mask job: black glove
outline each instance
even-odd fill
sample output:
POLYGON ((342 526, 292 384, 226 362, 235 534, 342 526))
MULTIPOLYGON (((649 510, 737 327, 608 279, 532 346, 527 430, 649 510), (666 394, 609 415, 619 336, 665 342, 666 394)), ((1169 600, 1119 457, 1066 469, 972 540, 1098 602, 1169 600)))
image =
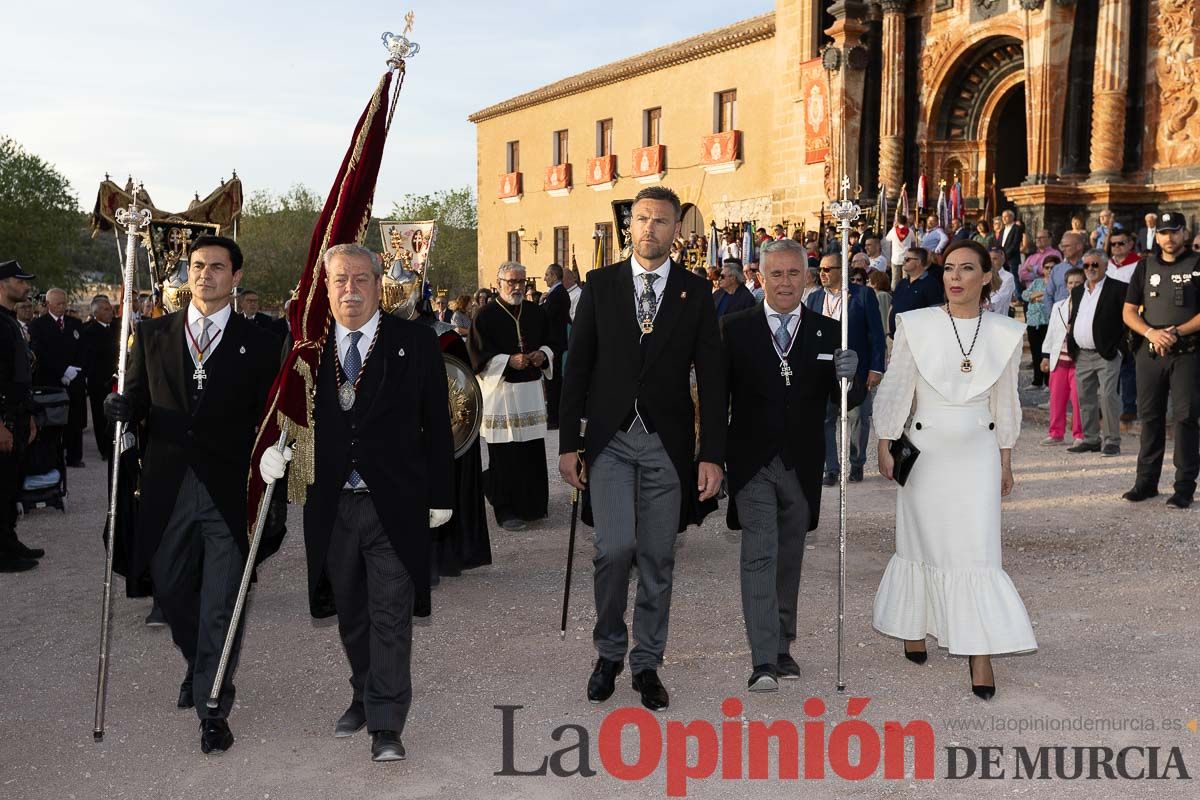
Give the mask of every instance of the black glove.
POLYGON ((114 392, 108 395, 104 401, 103 406, 104 412, 107 418, 112 421, 129 422, 132 416, 132 409, 129 401, 124 395, 114 392))

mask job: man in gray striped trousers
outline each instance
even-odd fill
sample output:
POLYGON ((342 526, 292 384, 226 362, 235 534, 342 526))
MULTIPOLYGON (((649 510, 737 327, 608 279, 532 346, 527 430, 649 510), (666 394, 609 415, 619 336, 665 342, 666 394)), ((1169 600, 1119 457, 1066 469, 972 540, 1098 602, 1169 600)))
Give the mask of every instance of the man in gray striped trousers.
MULTIPOLYGON (((799 679, 801 669, 788 650, 795 638, 798 594, 806 534, 818 525, 825 443, 823 424, 827 402, 840 403, 839 377, 854 379, 858 360, 854 350, 840 350, 840 324, 801 305, 807 277, 807 254, 800 243, 787 239, 764 244, 760 259, 766 297, 753 308, 726 316, 722 321, 723 344, 731 411, 727 440, 727 470, 730 493, 728 526, 742 529, 741 592, 753 667, 748 686, 751 691, 776 691, 779 678, 799 679)), ((851 402, 861 401, 861 386, 852 393, 851 402)))

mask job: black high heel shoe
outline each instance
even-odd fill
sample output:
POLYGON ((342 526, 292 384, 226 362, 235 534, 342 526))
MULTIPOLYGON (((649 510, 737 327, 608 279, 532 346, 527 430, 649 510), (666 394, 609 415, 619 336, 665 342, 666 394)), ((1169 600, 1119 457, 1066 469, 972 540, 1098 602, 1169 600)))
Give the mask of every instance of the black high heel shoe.
POLYGON ((927 659, 927 650, 923 649, 916 651, 911 651, 905 646, 907 642, 905 640, 902 644, 904 655, 907 659, 917 664, 924 664, 927 659))
POLYGON ((993 675, 993 685, 978 685, 974 684, 974 679, 972 667, 972 660, 975 656, 968 656, 968 664, 969 676, 972 683, 972 691, 978 697, 984 700, 989 700, 995 695, 994 674, 993 675))

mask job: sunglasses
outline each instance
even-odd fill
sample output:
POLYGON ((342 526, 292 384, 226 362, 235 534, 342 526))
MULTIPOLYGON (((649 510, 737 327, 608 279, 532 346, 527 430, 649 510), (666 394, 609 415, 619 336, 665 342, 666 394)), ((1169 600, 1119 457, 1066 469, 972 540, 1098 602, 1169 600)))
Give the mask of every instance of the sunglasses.
POLYGON ((1100 268, 1103 266, 1098 262, 1086 262, 1085 260, 1084 265, 1085 268, 1100 268))
POLYGON ((1111 244, 1114 247, 1125 247, 1129 246, 1129 242, 1124 240, 1112 240, 1111 244))

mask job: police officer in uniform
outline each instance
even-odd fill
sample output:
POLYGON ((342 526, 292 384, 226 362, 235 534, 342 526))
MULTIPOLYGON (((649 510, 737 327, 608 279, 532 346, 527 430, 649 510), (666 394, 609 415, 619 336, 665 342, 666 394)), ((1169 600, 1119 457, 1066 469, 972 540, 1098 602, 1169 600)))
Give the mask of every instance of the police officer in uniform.
POLYGON ((1189 251, 1185 243, 1183 215, 1173 211, 1158 214, 1156 240, 1161 252, 1147 256, 1133 271, 1122 316, 1131 332, 1143 338, 1136 351, 1138 409, 1142 427, 1135 486, 1122 496, 1133 503, 1157 496, 1165 449, 1166 413, 1169 392, 1174 410, 1174 462, 1176 471, 1173 495, 1167 501, 1168 506, 1183 509, 1193 502, 1200 465, 1200 289, 1200 254, 1189 251))
POLYGON ((36 424, 32 417, 32 372, 28 345, 15 312, 16 306, 27 299, 34 275, 27 273, 14 261, 0 262, 0 414, 3 423, 0 427, 0 572, 18 572, 32 569, 45 551, 40 548, 29 548, 18 540, 15 529, 17 517, 17 496, 23 480, 23 463, 25 450, 36 434, 36 424))

